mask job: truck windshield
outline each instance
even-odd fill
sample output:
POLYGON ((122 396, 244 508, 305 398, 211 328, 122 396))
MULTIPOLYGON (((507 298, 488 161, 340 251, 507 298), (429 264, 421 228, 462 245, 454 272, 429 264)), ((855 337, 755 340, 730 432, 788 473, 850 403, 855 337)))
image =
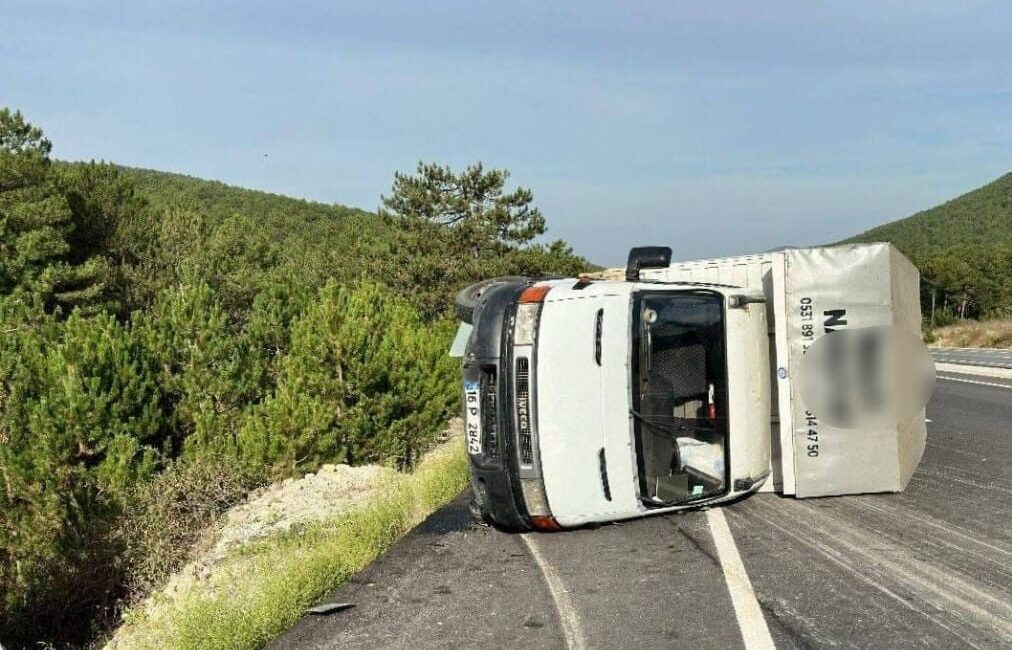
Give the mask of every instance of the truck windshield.
POLYGON ((725 493, 727 488, 726 419, 726 369, 724 343, 723 300, 719 293, 701 291, 649 291, 636 294, 633 301, 633 412, 641 499, 650 506, 666 506, 689 503, 725 493))

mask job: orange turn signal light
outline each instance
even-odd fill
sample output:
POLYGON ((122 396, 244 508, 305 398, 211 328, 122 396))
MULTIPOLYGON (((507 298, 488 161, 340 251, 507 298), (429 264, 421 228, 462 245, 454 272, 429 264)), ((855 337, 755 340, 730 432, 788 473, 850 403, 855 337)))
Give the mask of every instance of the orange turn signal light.
POLYGON ((527 288, 520 294, 519 301, 521 303, 541 303, 546 295, 552 287, 549 285, 536 285, 527 288))
POLYGON ((552 516, 531 516, 531 524, 538 530, 545 531, 558 531, 563 529, 552 516))

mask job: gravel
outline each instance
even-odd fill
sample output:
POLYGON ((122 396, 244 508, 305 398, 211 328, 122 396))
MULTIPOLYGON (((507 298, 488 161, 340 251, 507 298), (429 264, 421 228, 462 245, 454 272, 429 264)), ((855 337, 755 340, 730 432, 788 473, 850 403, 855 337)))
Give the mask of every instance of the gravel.
POLYGON ((222 527, 217 533, 216 540, 207 555, 214 560, 220 559, 231 549, 248 544, 271 534, 286 532, 309 523, 327 520, 368 498, 376 487, 395 474, 394 470, 377 465, 356 466, 325 464, 315 473, 310 473, 299 479, 288 479, 261 489, 251 495, 247 502, 234 507, 225 515, 222 527))

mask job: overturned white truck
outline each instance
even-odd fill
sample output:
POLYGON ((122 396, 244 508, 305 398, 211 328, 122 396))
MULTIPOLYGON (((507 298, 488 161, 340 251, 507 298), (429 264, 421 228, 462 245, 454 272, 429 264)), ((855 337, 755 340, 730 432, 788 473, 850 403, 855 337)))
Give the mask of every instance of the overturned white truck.
MULTIPOLYGON (((761 489, 803 497, 903 490, 920 460, 926 437, 923 402, 892 417, 840 419, 837 407, 804 390, 807 384, 826 384, 815 371, 804 372, 804 357, 830 359, 848 349, 859 359, 848 385, 874 386, 864 404, 894 393, 891 386, 920 378, 921 368, 880 373, 862 381, 863 355, 880 365, 882 338, 874 337, 820 354, 807 354, 830 332, 890 330, 920 340, 919 274, 914 266, 889 243, 789 250, 731 258, 671 263, 671 249, 656 247, 632 249, 627 267, 571 279, 499 278, 471 285, 458 296, 462 324, 453 352, 462 356, 468 454, 477 508, 490 523, 508 530, 555 529, 624 519, 730 501, 761 489)), ((900 364, 922 363, 918 357, 907 355, 900 364)))

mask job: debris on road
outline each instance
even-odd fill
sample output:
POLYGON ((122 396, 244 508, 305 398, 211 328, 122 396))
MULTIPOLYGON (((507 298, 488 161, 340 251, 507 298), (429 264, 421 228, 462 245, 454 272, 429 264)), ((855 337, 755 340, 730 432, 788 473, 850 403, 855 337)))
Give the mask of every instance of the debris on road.
POLYGON ((352 608, 356 605, 352 603, 341 602, 343 603, 333 602, 335 603, 325 603, 304 610, 307 614, 326 615, 352 608))

